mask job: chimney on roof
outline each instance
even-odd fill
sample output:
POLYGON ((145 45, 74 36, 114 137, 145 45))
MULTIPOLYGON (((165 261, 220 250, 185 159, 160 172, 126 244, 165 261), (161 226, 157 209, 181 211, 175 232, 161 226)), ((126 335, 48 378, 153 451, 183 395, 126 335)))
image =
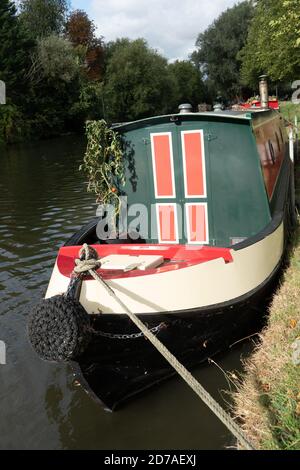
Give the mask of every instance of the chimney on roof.
POLYGON ((268 88, 267 75, 261 75, 259 78, 259 88, 260 96, 261 108, 266 109, 268 109, 269 105, 269 95, 268 88))

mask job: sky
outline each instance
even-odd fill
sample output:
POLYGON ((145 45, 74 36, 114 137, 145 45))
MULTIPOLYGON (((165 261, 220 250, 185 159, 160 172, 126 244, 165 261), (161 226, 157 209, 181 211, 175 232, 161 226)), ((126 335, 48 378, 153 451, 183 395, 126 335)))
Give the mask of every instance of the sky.
POLYGON ((105 42, 111 41, 121 37, 127 37, 131 39, 142 38, 146 39, 149 46, 155 49, 171 61, 188 59, 189 54, 195 49, 194 45, 199 33, 204 31, 222 12, 241 0, 71 0, 73 9, 84 9, 96 25, 98 34, 104 37, 105 42))

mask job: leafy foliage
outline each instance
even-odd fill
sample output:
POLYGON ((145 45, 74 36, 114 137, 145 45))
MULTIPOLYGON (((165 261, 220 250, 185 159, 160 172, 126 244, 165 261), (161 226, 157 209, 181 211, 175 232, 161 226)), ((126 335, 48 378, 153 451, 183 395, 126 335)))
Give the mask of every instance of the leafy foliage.
POLYGON ((89 121, 86 125, 87 140, 88 140, 86 153, 84 157, 84 161, 80 168, 87 175, 88 181, 87 191, 95 193, 98 203, 104 204, 111 204, 115 205, 117 214, 120 209, 119 191, 121 186, 125 184, 123 161, 123 153, 121 140, 117 133, 107 126, 104 119, 99 121, 89 121))
POLYGON ((82 131, 85 120, 98 120, 104 117, 111 121, 134 120, 156 114, 163 114, 176 111, 179 104, 187 100, 196 106, 203 96, 203 88, 200 74, 196 67, 188 61, 179 61, 171 65, 156 51, 150 48, 143 39, 132 41, 124 38, 104 46, 103 37, 97 37, 95 25, 83 10, 75 10, 67 16, 69 0, 20 0, 18 16, 13 1, 3 0, 0 4, 0 78, 7 84, 8 105, 1 110, 0 124, 2 139, 10 142, 26 136, 35 138, 46 137, 70 131, 82 131))
POLYGON ((90 20, 86 12, 82 10, 74 10, 69 16, 66 25, 66 34, 75 47, 78 46, 83 46, 90 47, 93 45, 95 38, 95 32, 96 28, 92 20, 90 20))
MULTIPOLYGON (((295 116, 297 119, 298 123, 300 123, 300 104, 294 104, 291 102, 280 102, 280 111, 284 118, 288 121, 294 124, 295 120, 295 116)), ((300 187, 300 183, 298 186, 300 187)))
POLYGON ((196 110, 197 105, 205 99, 207 93, 203 83, 202 76, 198 68, 190 61, 176 61, 169 65, 169 70, 174 79, 175 85, 174 102, 173 109, 175 110, 178 105, 184 103, 190 103, 196 110))
POLYGON ((273 81, 298 79, 300 75, 300 9, 299 0, 258 0, 255 9, 255 14, 249 30, 247 42, 240 54, 242 62, 242 78, 244 83, 252 85, 259 74, 263 72, 268 74, 273 81))
POLYGON ((21 26, 16 15, 16 9, 14 3, 8 0, 2 0, 0 4, 0 80, 6 82, 8 97, 19 101, 20 96, 19 95, 24 85, 24 80, 29 61, 28 52, 32 46, 31 42, 28 38, 27 33, 21 26))
POLYGON ((220 94, 227 98, 232 98, 241 93, 240 74, 241 61, 237 58, 238 52, 244 47, 247 37, 248 26, 253 14, 253 7, 251 1, 244 1, 223 12, 204 33, 200 33, 196 42, 197 51, 194 52, 191 57, 194 63, 200 67, 207 80, 207 83, 215 95, 220 94))
POLYGON ((98 119, 103 116, 103 82, 83 80, 80 81, 79 87, 80 87, 78 96, 71 104, 69 110, 69 115, 79 123, 79 128, 82 127, 82 123, 83 123, 87 120, 93 120, 98 119))
POLYGON ((102 71, 104 59, 104 50, 102 42, 102 37, 98 38, 95 33, 96 28, 93 22, 83 10, 75 10, 70 15, 66 24, 66 35, 73 45, 83 55, 85 63, 87 75, 91 80, 98 80, 102 78, 102 71))
POLYGON ((101 35, 97 36, 95 24, 83 10, 76 10, 69 13, 69 0, 18 0, 18 14, 14 2, 10 0, 0 0, 0 79, 6 83, 7 95, 7 105, 0 110, 0 134, 2 139, 10 142, 27 137, 46 137, 72 131, 83 131, 85 120, 97 120, 104 118, 110 122, 130 121, 154 115, 177 112, 178 105, 184 102, 191 103, 195 110, 200 102, 211 102, 211 98, 221 94, 226 100, 239 99, 242 94, 250 95, 248 90, 243 90, 242 83, 257 88, 257 76, 264 71, 274 80, 285 80, 276 87, 284 98, 290 90, 283 87, 293 78, 299 78, 300 19, 299 0, 246 0, 225 11, 204 33, 199 34, 196 45, 197 49, 192 55, 190 60, 181 60, 170 63, 155 50, 151 49, 144 39, 131 40, 124 38, 105 44, 101 35), (242 62, 242 82, 240 76, 242 62))
POLYGON ((139 39, 132 41, 128 39, 122 39, 111 45, 109 53, 110 57, 107 62, 104 93, 105 91, 106 118, 113 120, 133 120, 146 117, 155 114, 163 114, 169 111, 173 102, 175 81, 169 70, 167 60, 161 56, 154 50, 149 48, 145 40, 139 39))
POLYGON ((24 118, 18 107, 12 104, 8 104, 4 106, 0 106, 0 142, 11 142, 20 139, 24 136, 25 131, 24 118))
POLYGON ((44 79, 49 80, 61 80, 65 82, 70 82, 80 72, 79 61, 70 41, 59 36, 51 35, 51 36, 38 39, 36 51, 32 58, 32 66, 29 75, 35 80, 39 81, 44 79))
POLYGON ((22 22, 28 30, 33 38, 35 39, 51 35, 52 34, 59 34, 63 32, 66 17, 69 6, 69 0, 21 0, 20 5, 20 12, 21 10, 20 18, 22 22))
POLYGON ((0 3, 0 80, 6 83, 7 99, 7 105, 1 106, 0 119, 0 139, 8 141, 12 140, 13 134, 17 138, 21 138, 23 131, 25 132, 27 125, 23 115, 26 111, 29 88, 25 78, 27 70, 30 64, 29 53, 32 47, 32 42, 28 37, 26 30, 19 24, 16 9, 14 3, 9 0, 2 0, 0 3))
POLYGON ((32 63, 27 76, 31 86, 31 103, 28 112, 29 121, 31 125, 32 134, 36 137, 47 137, 65 132, 69 130, 75 130, 84 124, 85 118, 77 106, 77 116, 74 115, 73 104, 80 102, 82 65, 77 53, 74 49, 70 41, 59 36, 51 35, 51 36, 38 39, 36 47, 31 56, 32 63))

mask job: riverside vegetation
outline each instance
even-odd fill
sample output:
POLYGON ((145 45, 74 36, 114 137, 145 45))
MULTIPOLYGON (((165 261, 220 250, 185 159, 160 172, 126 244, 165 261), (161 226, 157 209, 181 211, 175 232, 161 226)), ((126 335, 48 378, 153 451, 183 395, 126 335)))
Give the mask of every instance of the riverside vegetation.
MULTIPOLYGON (((278 291, 274 297, 269 314, 268 324, 260 336, 260 340, 253 355, 245 364, 245 375, 242 382, 238 386, 238 391, 234 395, 235 406, 234 411, 236 417, 240 419, 244 430, 257 449, 276 450, 300 450, 300 308, 299 292, 300 288, 300 228, 299 223, 292 240, 292 249, 288 267, 278 291)), ((296 183, 296 200, 300 201, 300 181, 299 154, 295 165, 296 183)), ((300 106, 292 111, 299 111, 300 106)))
POLYGON ((226 10, 203 32, 195 40, 195 51, 185 60, 177 60, 171 63, 156 50, 152 49, 143 38, 131 40, 126 37, 127 31, 120 32, 122 37, 108 43, 97 31, 95 25, 84 10, 73 10, 69 0, 0 0, 0 80, 6 83, 7 101, 5 106, 0 105, 0 141, 11 143, 17 141, 37 139, 72 132, 82 132, 86 121, 104 118, 108 123, 130 121, 150 116, 176 112, 179 103, 190 102, 195 110, 200 102, 212 102, 219 96, 226 103, 236 103, 257 93, 257 76, 265 72, 270 76, 272 94, 277 89, 282 97, 292 95, 291 83, 300 78, 300 19, 299 0, 245 0, 226 10), (263 47, 273 43, 276 47, 263 47))

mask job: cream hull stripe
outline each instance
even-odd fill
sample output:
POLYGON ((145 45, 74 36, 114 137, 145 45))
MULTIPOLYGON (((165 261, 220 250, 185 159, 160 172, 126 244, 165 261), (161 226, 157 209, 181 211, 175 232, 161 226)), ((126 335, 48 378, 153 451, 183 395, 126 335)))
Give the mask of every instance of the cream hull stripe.
MULTIPOLYGON (((284 234, 282 223, 276 231, 264 239, 253 245, 237 251, 232 250, 233 262, 227 264, 221 258, 187 268, 154 275, 119 279, 107 282, 116 290, 118 295, 131 311, 139 313, 171 312, 204 307, 230 301, 248 293, 262 284, 271 274, 282 258, 284 234)), ((96 281, 88 281, 83 282, 80 300, 82 304, 89 313, 96 313, 100 310, 104 313, 122 313, 119 306, 96 281)), ((55 265, 46 296, 47 298, 65 292, 70 280, 59 273, 57 265, 55 265)))

